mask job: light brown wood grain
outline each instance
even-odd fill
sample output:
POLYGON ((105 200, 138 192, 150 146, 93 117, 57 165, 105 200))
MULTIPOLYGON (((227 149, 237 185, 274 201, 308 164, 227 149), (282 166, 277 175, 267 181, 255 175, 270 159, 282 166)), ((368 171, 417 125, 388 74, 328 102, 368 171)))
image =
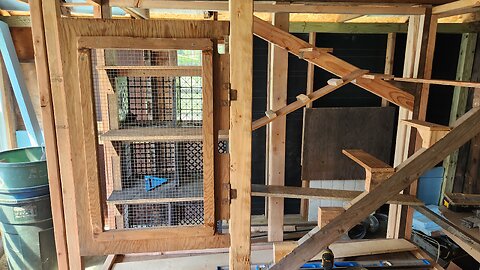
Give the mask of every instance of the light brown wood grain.
MULTIPOLYGON (((308 43, 286 32, 276 28, 264 21, 256 17, 254 18, 254 32, 257 36, 282 48, 287 48, 289 52, 297 56, 300 54, 300 50, 304 48, 313 47, 308 43)), ((365 89, 402 107, 412 110, 414 97, 410 94, 397 88, 394 86, 388 83, 378 79, 373 80, 362 78, 358 78, 355 83, 357 85, 365 89)), ((318 57, 309 59, 306 60, 319 67, 340 77, 342 77, 358 69, 358 68, 328 53, 321 52, 318 57)))
POLYGON ((390 198, 408 186, 418 178, 418 176, 439 162, 455 149, 462 145, 480 132, 480 110, 473 109, 459 119, 452 131, 431 147, 427 149, 423 149, 403 164, 392 177, 385 181, 354 204, 341 215, 336 218, 319 231, 314 234, 278 263, 272 266, 271 269, 296 269, 321 251, 356 224, 361 221, 369 214, 386 202, 390 198))
POLYGON ((231 244, 229 258, 229 265, 231 270, 250 270, 250 253, 251 191, 251 158, 252 150, 251 146, 252 136, 252 90, 253 76, 252 72, 253 64, 253 0, 230 0, 230 49, 231 56, 230 61, 230 70, 231 88, 237 91, 237 100, 231 101, 230 114, 230 167, 231 187, 236 197, 232 198, 230 210, 230 234, 231 244))

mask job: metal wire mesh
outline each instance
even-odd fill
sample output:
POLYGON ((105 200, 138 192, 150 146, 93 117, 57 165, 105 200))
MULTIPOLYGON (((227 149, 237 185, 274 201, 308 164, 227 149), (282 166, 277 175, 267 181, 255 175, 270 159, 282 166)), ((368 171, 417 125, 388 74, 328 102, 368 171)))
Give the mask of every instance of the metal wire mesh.
POLYGON ((93 74, 99 137, 99 143, 104 146, 105 174, 101 179, 106 179, 101 184, 105 191, 107 206, 104 210, 105 230, 170 226, 188 226, 204 224, 203 195, 202 92, 202 76, 165 76, 160 74, 163 66, 201 66, 201 51, 191 51, 109 50, 96 50, 92 56, 93 74), (157 69, 160 75, 154 74, 157 69))

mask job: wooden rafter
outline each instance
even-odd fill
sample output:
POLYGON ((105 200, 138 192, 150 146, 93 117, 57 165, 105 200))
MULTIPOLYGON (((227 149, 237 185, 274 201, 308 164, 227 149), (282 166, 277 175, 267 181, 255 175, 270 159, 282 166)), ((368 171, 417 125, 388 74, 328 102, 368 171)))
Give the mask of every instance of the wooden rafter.
POLYGON ((478 10, 480 7, 480 1, 476 0, 460 0, 437 6, 433 8, 432 13, 441 17, 451 16, 454 15, 463 14, 478 10))
POLYGON ((397 172, 388 179, 380 184, 372 191, 363 195, 359 200, 343 213, 317 232, 313 234, 282 260, 270 268, 271 270, 288 269, 297 269, 307 261, 324 249, 352 227, 360 222, 369 214, 385 203, 388 199, 397 194, 412 183, 424 172, 441 161, 450 153, 472 138, 480 132, 480 109, 472 109, 455 123, 454 129, 442 139, 427 149, 422 149, 396 168, 397 172))
MULTIPOLYGON (((257 36, 282 48, 286 48, 289 52, 300 57, 302 50, 314 47, 310 44, 292 35, 273 26, 267 22, 255 17, 254 20, 254 34, 257 36)), ((414 96, 384 81, 375 79, 374 80, 361 78, 356 80, 355 84, 381 97, 386 99, 395 104, 408 109, 412 111, 413 107, 414 96)), ((323 69, 341 77, 345 76, 358 68, 328 53, 320 52, 318 56, 314 58, 304 59, 323 69)))

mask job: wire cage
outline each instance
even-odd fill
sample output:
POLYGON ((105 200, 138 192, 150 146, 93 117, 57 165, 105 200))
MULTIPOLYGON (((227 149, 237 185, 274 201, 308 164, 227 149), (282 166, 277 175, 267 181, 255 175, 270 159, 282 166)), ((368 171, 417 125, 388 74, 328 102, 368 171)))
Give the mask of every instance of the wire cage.
POLYGON ((95 50, 92 54, 93 75, 99 138, 99 146, 103 147, 104 173, 100 176, 105 202, 103 206, 105 230, 148 228, 154 227, 203 225, 204 221, 203 166, 203 143, 202 128, 203 118, 202 81, 201 71, 202 52, 191 50, 95 50))

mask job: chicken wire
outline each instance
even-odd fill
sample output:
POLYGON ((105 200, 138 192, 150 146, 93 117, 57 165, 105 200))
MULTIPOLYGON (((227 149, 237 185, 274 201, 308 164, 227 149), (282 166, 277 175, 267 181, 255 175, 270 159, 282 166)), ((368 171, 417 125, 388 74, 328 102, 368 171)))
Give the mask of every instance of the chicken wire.
POLYGON ((104 146, 105 174, 100 177, 106 194, 104 208, 105 229, 128 229, 170 226, 185 226, 200 225, 204 223, 203 195, 202 76, 141 76, 130 71, 159 66, 191 65, 196 66, 201 65, 201 51, 100 50, 94 50, 92 57, 94 87, 99 135, 99 143, 104 146), (118 131, 107 140, 103 140, 118 120, 118 131), (112 101, 108 99, 113 93, 116 98, 112 101), (113 109, 112 103, 119 109, 113 109))

